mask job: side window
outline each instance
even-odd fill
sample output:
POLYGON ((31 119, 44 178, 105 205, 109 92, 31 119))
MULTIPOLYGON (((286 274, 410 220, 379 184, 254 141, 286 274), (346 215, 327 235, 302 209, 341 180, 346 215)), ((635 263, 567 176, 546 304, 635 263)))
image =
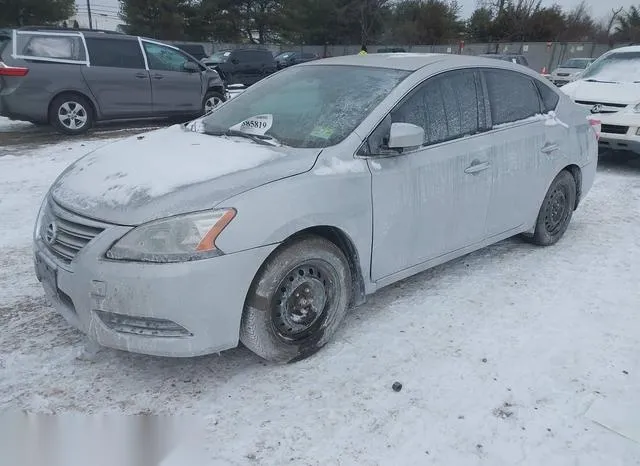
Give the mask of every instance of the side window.
POLYGON ((80 35, 69 35, 53 34, 49 35, 39 34, 19 33, 17 36, 17 45, 16 43, 17 54, 29 58, 36 59, 40 58, 79 61, 86 61, 86 56, 85 49, 80 35))
POLYGON ((445 106, 446 118, 448 130, 448 139, 451 139, 475 134, 479 132, 480 128, 484 129, 485 125, 480 123, 479 98, 483 94, 478 92, 478 88, 476 84, 476 76, 474 71, 466 70, 468 71, 454 71, 437 78, 440 82, 445 106))
POLYGON ((559 101, 559 97, 557 93, 544 84, 536 80, 535 83, 542 99, 544 112, 547 113, 553 110, 557 107, 559 101))
POLYGON ((504 70, 490 70, 484 72, 490 101, 492 122, 494 126, 502 124, 514 122, 528 118, 541 113, 540 101, 538 92, 532 79, 525 75, 515 72, 504 70))
POLYGON ((130 69, 145 69, 144 59, 138 41, 128 39, 124 40, 97 38, 86 38, 87 47, 89 52, 91 66, 123 68, 130 69))
POLYGON ((185 55, 179 51, 162 45, 147 42, 143 42, 145 51, 147 56, 148 63, 150 70, 163 71, 186 72, 185 68, 185 64, 192 61, 185 55))

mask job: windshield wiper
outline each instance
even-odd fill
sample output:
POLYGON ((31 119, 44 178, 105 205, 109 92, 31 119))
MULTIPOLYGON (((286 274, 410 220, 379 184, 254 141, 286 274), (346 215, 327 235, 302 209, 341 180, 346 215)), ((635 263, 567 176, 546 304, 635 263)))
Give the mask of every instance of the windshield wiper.
POLYGON ((584 81, 588 82, 601 83, 608 83, 619 84, 619 82, 613 81, 606 81, 594 79, 587 79, 584 81))
POLYGON ((205 131, 205 134, 216 136, 220 136, 241 137, 249 139, 257 143, 263 145, 272 146, 279 146, 282 144, 277 140, 270 136, 262 135, 258 135, 252 134, 237 130, 229 129, 225 131, 205 131))

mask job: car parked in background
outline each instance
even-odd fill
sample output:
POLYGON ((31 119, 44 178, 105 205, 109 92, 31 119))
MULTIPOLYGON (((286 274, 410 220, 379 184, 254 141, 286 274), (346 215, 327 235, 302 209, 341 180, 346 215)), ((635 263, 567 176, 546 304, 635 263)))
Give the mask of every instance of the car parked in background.
POLYGON ((490 54, 484 54, 480 55, 480 57, 500 60, 510 62, 524 66, 529 67, 529 63, 525 56, 518 54, 510 54, 506 53, 500 54, 494 54, 488 53, 490 54))
POLYGON ((272 53, 268 50, 264 49, 235 49, 231 50, 221 50, 202 60, 203 64, 221 71, 222 76, 226 84, 240 84, 249 86, 257 82, 267 76, 277 71, 277 65, 272 53))
POLYGON ((592 63, 577 80, 565 85, 561 89, 573 100, 584 108, 585 113, 589 113, 602 122, 600 142, 601 149, 605 150, 628 151, 640 155, 640 45, 615 49, 606 53, 592 63))
POLYGON ((592 58, 573 58, 564 62, 549 75, 549 79, 556 85, 560 87, 574 80, 596 60, 592 58))
POLYGON ((276 63, 278 69, 281 69, 298 64, 316 60, 320 58, 317 54, 313 53, 290 51, 279 53, 275 58, 276 63))
POLYGON ((202 60, 208 56, 203 45, 201 44, 175 42, 174 42, 171 44, 175 46, 181 50, 187 53, 198 60, 202 60))
POLYGON ((596 173, 597 145, 595 133, 579 108, 551 84, 532 71, 513 64, 456 55, 412 55, 372 54, 319 60, 292 67, 256 84, 203 118, 186 125, 167 128, 105 146, 72 164, 52 185, 38 215, 34 237, 36 272, 50 301, 68 321, 102 345, 149 354, 186 357, 222 351, 243 344, 262 357, 275 362, 294 362, 318 351, 340 329, 348 308, 382 287, 522 232, 535 244, 553 245, 565 234, 575 210, 591 188, 596 173))
POLYGON ((131 120, 149 118, 192 118, 210 111, 216 105, 226 100, 224 85, 218 74, 178 48, 149 39, 116 33, 26 28, 0 32, 0 115, 14 119, 51 124, 61 132, 73 135, 84 133, 92 127, 95 122, 109 120, 131 120))

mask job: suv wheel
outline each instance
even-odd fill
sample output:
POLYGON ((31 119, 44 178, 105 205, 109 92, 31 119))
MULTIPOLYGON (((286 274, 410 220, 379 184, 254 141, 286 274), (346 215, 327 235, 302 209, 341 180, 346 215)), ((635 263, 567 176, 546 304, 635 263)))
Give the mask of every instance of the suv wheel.
POLYGON ((65 134, 74 135, 82 134, 88 131, 93 125, 93 110, 91 105, 87 99, 79 95, 68 94, 59 96, 55 98, 51 105, 49 119, 51 124, 59 131, 65 134))
POLYGON ((221 93, 214 91, 212 91, 207 93, 204 99, 203 110, 203 114, 206 115, 212 112, 215 107, 226 101, 225 97, 221 93))

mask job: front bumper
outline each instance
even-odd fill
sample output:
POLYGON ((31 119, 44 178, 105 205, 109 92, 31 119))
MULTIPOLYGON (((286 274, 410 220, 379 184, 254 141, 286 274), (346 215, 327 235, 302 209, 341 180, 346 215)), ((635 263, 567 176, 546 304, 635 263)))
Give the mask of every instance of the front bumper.
POLYGON ((602 122, 602 130, 599 142, 599 148, 603 150, 629 151, 640 155, 640 114, 622 111, 615 113, 593 115, 602 122))
POLYGON ((252 281, 260 266, 276 246, 268 246, 209 259, 184 263, 158 264, 112 261, 105 258, 104 254, 112 244, 131 228, 110 226, 80 250, 70 263, 62 260, 53 253, 39 236, 35 241, 36 273, 44 288, 47 297, 69 323, 103 346, 145 354, 174 357, 187 357, 213 353, 232 348, 238 345, 240 323, 245 299, 252 281))

